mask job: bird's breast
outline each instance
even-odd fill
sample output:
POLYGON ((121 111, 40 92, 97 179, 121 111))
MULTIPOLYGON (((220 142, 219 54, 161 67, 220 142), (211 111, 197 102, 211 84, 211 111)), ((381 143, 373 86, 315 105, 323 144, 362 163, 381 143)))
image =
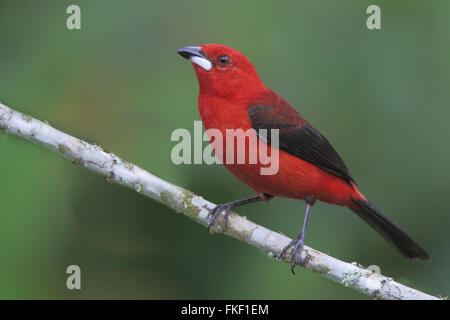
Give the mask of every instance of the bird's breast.
POLYGON ((312 196, 323 201, 343 205, 350 201, 354 190, 343 180, 317 167, 310 163, 281 150, 273 148, 258 137, 252 126, 245 104, 232 103, 217 97, 199 97, 199 109, 203 124, 216 156, 235 176, 254 189, 255 191, 283 197, 303 199, 307 196, 312 196), (261 169, 271 167, 276 169, 275 174, 263 175, 261 169))

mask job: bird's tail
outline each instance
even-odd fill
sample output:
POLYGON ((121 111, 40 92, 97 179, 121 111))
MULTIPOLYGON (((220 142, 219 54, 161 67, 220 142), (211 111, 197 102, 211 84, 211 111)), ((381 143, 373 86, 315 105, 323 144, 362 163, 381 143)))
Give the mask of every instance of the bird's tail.
POLYGON ((360 217, 378 232, 405 257, 409 259, 416 259, 429 260, 430 258, 422 246, 417 243, 412 237, 392 220, 375 207, 372 203, 364 199, 357 199, 359 200, 354 200, 355 206, 350 208, 360 217))

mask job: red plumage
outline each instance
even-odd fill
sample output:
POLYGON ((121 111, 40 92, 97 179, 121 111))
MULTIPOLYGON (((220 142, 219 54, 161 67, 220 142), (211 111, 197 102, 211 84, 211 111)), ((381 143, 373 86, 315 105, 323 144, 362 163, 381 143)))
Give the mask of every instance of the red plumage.
MULTIPOLYGON (((257 131, 262 128, 266 129, 275 128, 280 131, 279 160, 279 171, 273 175, 261 175, 261 168, 267 166, 260 163, 248 164, 248 155, 266 142, 259 140, 258 145, 246 144, 246 164, 224 164, 236 177, 251 187, 265 200, 269 195, 304 200, 312 206, 316 200, 349 207, 381 234, 406 257, 428 259, 427 253, 411 237, 389 218, 376 208, 361 194, 343 161, 328 141, 297 112, 286 100, 264 85, 250 61, 240 51, 218 44, 208 44, 200 47, 188 47, 180 49, 178 53, 192 61, 199 83, 198 107, 205 129, 219 129, 224 139, 223 154, 215 154, 222 159, 226 159, 226 129, 241 129, 245 131, 251 129, 252 138, 258 139, 257 131)), ((303 245, 305 225, 294 249, 292 261, 297 261, 303 245)), ((241 204, 235 202, 223 205, 219 209, 231 209, 241 204)), ((272 148, 268 140, 268 148, 272 148)), ((237 152, 235 144, 235 158, 237 152)))
MULTIPOLYGON (((252 125, 248 113, 248 107, 258 104, 275 106, 286 115, 284 121, 289 121, 301 126, 307 123, 289 103, 275 92, 265 86, 249 61, 236 50, 219 45, 207 45, 202 47, 207 57, 214 57, 225 54, 233 56, 234 60, 240 59, 233 63, 246 66, 244 77, 241 70, 223 72, 212 69, 209 73, 197 64, 193 64, 199 81, 200 89, 198 100, 198 105, 201 118, 206 130, 212 128, 219 129, 226 138, 226 129, 251 129, 252 125)), ((307 196, 312 196, 321 201, 346 206, 354 206, 353 198, 359 198, 363 197, 354 184, 350 184, 336 176, 327 172, 308 162, 280 149, 279 154, 279 172, 274 175, 260 175, 262 164, 224 164, 234 175, 259 193, 265 193, 277 196, 303 200, 307 196)), ((224 155, 217 155, 225 160, 227 150, 224 146, 224 155)), ((253 152, 247 148, 247 155, 253 152)), ((255 146, 246 146, 259 148, 259 144, 255 146)), ((237 152, 235 143, 235 156, 237 152)))

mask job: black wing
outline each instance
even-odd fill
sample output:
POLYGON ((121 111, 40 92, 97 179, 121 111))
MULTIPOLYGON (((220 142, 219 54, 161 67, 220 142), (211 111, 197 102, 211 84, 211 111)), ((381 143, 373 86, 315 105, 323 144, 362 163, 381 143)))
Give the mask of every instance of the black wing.
POLYGON ((258 134, 260 129, 267 129, 267 138, 259 137, 265 140, 270 144, 270 129, 279 129, 279 149, 289 153, 313 164, 320 168, 341 178, 349 183, 354 181, 342 159, 329 142, 321 133, 308 123, 292 107, 287 110, 282 110, 278 108, 258 105, 249 107, 248 112, 253 128, 258 134))

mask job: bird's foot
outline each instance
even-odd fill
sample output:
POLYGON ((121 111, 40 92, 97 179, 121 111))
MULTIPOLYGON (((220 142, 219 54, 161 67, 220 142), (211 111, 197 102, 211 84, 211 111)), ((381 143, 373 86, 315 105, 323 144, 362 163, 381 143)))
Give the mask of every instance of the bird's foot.
POLYGON ((224 214, 224 229, 227 229, 228 217, 232 210, 236 207, 236 203, 230 202, 232 203, 227 203, 218 205, 216 206, 212 209, 206 209, 209 211, 208 218, 210 218, 210 221, 208 225, 208 232, 210 232, 211 228, 214 224, 219 215, 223 210, 224 214))
POLYGON ((294 240, 293 240, 285 247, 283 249, 279 256, 280 259, 284 260, 287 252, 291 247, 291 258, 290 256, 291 264, 291 270, 294 275, 296 274, 294 270, 296 265, 303 265, 304 263, 303 259, 302 259, 301 255, 304 245, 304 239, 303 235, 300 235, 300 237, 294 240))

